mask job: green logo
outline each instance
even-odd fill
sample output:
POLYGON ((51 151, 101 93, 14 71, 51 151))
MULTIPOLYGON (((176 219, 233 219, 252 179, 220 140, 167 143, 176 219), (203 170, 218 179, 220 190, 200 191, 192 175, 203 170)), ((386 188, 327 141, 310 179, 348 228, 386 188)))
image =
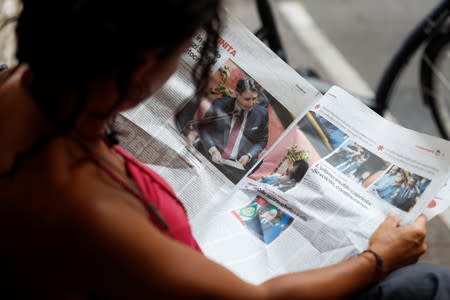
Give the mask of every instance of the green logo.
POLYGON ((245 217, 250 218, 255 216, 257 212, 257 207, 254 203, 253 205, 247 207, 240 210, 240 215, 245 217))

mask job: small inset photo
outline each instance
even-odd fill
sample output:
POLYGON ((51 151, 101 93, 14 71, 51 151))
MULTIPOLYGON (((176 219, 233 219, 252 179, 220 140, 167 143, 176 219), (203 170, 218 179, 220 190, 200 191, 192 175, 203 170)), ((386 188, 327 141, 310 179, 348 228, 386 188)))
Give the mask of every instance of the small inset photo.
POLYGON ((363 187, 366 188, 379 178, 388 167, 389 163, 373 153, 369 151, 354 141, 349 140, 328 157, 325 160, 340 172, 348 177, 353 181, 359 184, 363 187))
POLYGON ((310 142, 314 147, 315 151, 322 157, 326 156, 340 146, 348 137, 343 131, 324 117, 317 112, 313 111, 309 111, 298 123, 298 126, 310 142))
POLYGON ((412 173, 395 165, 391 165, 387 171, 371 186, 370 191, 379 198, 400 209, 407 212, 412 209, 428 186, 430 184, 431 180, 412 173))
POLYGON ((233 214, 249 231, 266 244, 270 244, 272 242, 292 223, 293 219, 292 217, 267 201, 263 197, 258 197, 248 205, 238 210, 231 211, 233 214))
POLYGON ((282 140, 271 150, 258 167, 254 169, 249 178, 273 186, 281 191, 285 192, 297 186, 305 176, 309 168, 323 157, 328 155, 343 143, 344 143, 348 136, 341 130, 319 114, 313 111, 309 111, 301 120, 284 135, 282 140))
POLYGON ((302 180, 309 168, 308 159, 309 161, 309 152, 306 150, 297 150, 297 145, 294 145, 289 149, 287 153, 274 171, 267 175, 261 177, 257 180, 263 183, 270 185, 276 188, 281 191, 285 192, 289 190, 294 187, 302 180))

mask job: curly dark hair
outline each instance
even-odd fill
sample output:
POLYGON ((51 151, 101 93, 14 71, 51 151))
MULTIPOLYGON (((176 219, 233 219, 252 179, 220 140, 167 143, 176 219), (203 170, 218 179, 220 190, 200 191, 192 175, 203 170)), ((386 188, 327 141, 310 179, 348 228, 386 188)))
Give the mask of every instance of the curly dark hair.
POLYGON ((293 164, 293 168, 294 170, 290 177, 296 182, 299 182, 303 178, 307 171, 309 167, 308 163, 304 160, 302 159, 300 160, 296 160, 293 164))
POLYGON ((130 80, 133 73, 144 61, 144 54, 155 49, 161 59, 167 57, 182 43, 199 31, 204 31, 206 37, 200 60, 194 68, 192 73, 199 95, 204 90, 207 84, 211 67, 217 54, 217 43, 221 26, 221 0, 172 0, 156 1, 134 0, 121 1, 116 0, 23 0, 23 9, 17 20, 16 32, 17 42, 17 61, 28 65, 31 74, 30 90, 37 105, 44 115, 54 124, 56 131, 52 135, 37 142, 32 149, 21 154, 18 159, 31 153, 54 137, 64 133, 72 128, 85 108, 90 86, 98 79, 113 72, 118 74, 117 86, 119 93, 119 99, 108 112, 98 117, 107 117, 124 101, 129 93, 130 80), (68 94, 76 96, 73 101, 60 101, 68 94))

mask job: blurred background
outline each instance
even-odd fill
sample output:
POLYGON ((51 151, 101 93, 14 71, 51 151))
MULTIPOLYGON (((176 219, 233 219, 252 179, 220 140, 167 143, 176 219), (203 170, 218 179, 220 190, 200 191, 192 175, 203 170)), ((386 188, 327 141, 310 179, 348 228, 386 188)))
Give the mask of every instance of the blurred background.
MULTIPOLYGON (((435 0, 376 0, 271 0, 272 6, 290 65, 295 68, 312 68, 326 81, 340 86, 357 95, 370 97, 377 86, 385 67, 405 37, 412 29, 439 1, 435 0)), ((405 71, 391 99, 389 112, 392 117, 403 126, 421 132, 433 135, 439 135, 427 107, 421 99, 418 87, 418 58, 414 57, 405 71)), ((428 238, 429 250, 422 260, 450 266, 450 257, 446 254, 450 246, 450 213, 448 211, 430 222, 428 238)), ((21 10, 17 0, 0 0, 0 40, 0 63, 14 64, 14 41, 13 32, 14 24, 4 25, 6 20, 16 15, 21 10)), ((225 0, 227 9, 245 24, 254 33, 261 26, 254 0, 225 0)))

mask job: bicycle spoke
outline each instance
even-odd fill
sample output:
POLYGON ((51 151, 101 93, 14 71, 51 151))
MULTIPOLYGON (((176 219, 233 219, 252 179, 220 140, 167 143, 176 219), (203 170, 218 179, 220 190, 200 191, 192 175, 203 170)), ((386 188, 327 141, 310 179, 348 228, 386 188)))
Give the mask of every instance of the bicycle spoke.
POLYGON ((438 78, 443 85, 450 91, 450 83, 445 76, 443 72, 438 69, 429 58, 428 56, 424 56, 424 60, 432 70, 433 72, 438 78))

